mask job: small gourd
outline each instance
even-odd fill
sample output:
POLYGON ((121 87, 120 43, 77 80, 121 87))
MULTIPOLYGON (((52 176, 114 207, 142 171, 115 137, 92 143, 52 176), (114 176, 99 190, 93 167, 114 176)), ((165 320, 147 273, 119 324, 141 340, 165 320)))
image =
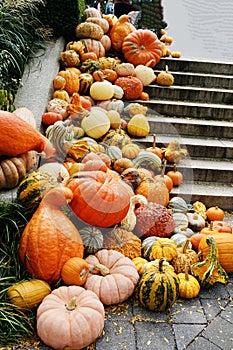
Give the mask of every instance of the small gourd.
POLYGON ((17 306, 18 307, 28 310, 30 310, 38 306, 44 298, 46 296, 51 293, 51 288, 48 283, 42 280, 36 279, 32 279, 29 281, 25 281, 17 283, 10 287, 7 292, 7 295, 11 303, 17 306))
POLYGON ((132 144, 128 144, 123 147, 122 148, 122 152, 123 156, 128 158, 131 159, 135 158, 139 153, 140 151, 140 146, 135 143, 130 143, 132 144))
POLYGON ((176 256, 177 252, 177 247, 176 243, 172 240, 168 238, 160 238, 154 242, 152 248, 151 252, 154 259, 161 259, 163 256, 168 262, 170 261, 176 256))
POLYGON ((189 224, 188 224, 191 229, 196 232, 202 230, 205 226, 205 220, 202 215, 198 214, 195 212, 193 213, 187 213, 186 216, 187 214, 189 224))
POLYGON ((160 238, 157 236, 152 236, 145 238, 142 243, 142 253, 143 257, 149 261, 155 260, 154 259, 152 253, 152 249, 154 242, 158 240, 160 238))
POLYGON ((166 64, 165 71, 161 71, 157 76, 157 80, 156 80, 158 85, 169 86, 173 85, 174 81, 174 76, 168 71, 168 67, 166 64))
POLYGON ((168 204, 168 208, 174 212, 178 212, 187 213, 188 211, 188 207, 186 202, 183 198, 176 196, 172 198, 171 198, 168 204))
POLYGON ((188 273, 189 271, 190 273, 191 265, 198 262, 198 254, 193 250, 189 247, 189 243, 190 243, 189 239, 186 239, 182 246, 177 248, 177 253, 175 257, 173 258, 171 263, 173 266, 176 273, 180 273, 182 272, 184 273, 186 268, 188 269, 188 273))
POLYGON ((190 299, 194 298, 199 294, 200 290, 200 285, 198 281, 195 277, 188 273, 188 269, 185 269, 185 272, 182 272, 178 274, 179 282, 179 296, 182 298, 186 299, 190 299))
POLYGON ((96 227, 89 225, 91 226, 85 226, 78 230, 82 239, 84 246, 84 251, 85 255, 94 254, 99 250, 103 248, 103 235, 100 229, 96 227))
POLYGON ((145 259, 141 257, 136 257, 132 259, 133 264, 134 263, 139 274, 140 275, 142 275, 144 265, 148 263, 149 262, 145 259))
MULTIPOLYGON (((97 109, 97 107, 92 107, 90 111, 87 116, 86 116, 82 119, 81 126, 87 135, 87 136, 91 137, 95 139, 99 139, 101 137, 106 133, 107 133, 110 128, 110 121, 106 114, 105 110, 101 109, 102 108, 97 109)), ((93 82, 92 87, 94 83, 93 82)))
POLYGON ((223 268, 219 263, 218 253, 218 249, 215 240, 213 236, 209 236, 206 238, 206 242, 209 247, 208 253, 206 257, 203 261, 195 263, 191 266, 191 271, 192 275, 196 277, 199 281, 202 287, 209 288, 213 286, 214 284, 218 282, 223 284, 227 284, 229 280, 229 277, 226 272, 223 268))
POLYGON ((108 100, 112 98, 114 94, 114 88, 112 84, 109 81, 105 80, 106 81, 101 81, 97 82, 97 81, 92 84, 90 88, 90 96, 95 100, 108 100))
POLYGON ((140 137, 147 137, 150 131, 150 126, 148 121, 145 115, 141 114, 135 114, 130 120, 127 125, 127 130, 130 135, 140 137))
POLYGON ((147 204, 147 200, 146 197, 143 196, 138 194, 139 195, 135 195, 130 198, 130 206, 127 214, 123 220, 121 221, 120 226, 122 228, 129 231, 133 231, 136 225, 136 216, 134 212, 135 210, 136 205, 145 205, 147 204))
POLYGON ((89 264, 83 258, 79 257, 73 257, 69 259, 68 259, 63 266, 61 272, 61 277, 65 284, 69 285, 73 285, 82 286, 86 281, 89 271, 89 264))

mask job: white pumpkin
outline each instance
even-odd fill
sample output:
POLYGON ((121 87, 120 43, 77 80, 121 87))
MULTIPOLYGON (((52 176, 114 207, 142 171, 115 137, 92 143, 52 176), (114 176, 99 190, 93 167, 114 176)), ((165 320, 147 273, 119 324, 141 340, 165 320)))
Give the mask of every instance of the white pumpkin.
POLYGON ((118 99, 122 99, 124 94, 124 90, 119 86, 117 85, 113 85, 114 89, 114 91, 113 98, 118 99))
POLYGON ((134 76, 136 77, 142 82, 143 86, 147 86, 153 82, 156 78, 156 76, 153 69, 149 67, 143 65, 139 65, 135 67, 133 75, 134 76))
POLYGON ((99 101, 104 100, 108 100, 112 98, 114 94, 114 88, 112 83, 106 80, 99 82, 97 81, 92 84, 90 88, 90 96, 95 100, 99 101))
POLYGON ((107 133, 110 128, 110 121, 107 115, 105 110, 100 107, 92 107, 90 111, 87 116, 86 116, 82 119, 81 126, 84 130, 86 134, 87 135, 92 138, 97 139, 101 137, 106 133, 107 133))
POLYGON ((70 177, 69 173, 67 169, 63 164, 57 162, 54 162, 50 163, 46 163, 42 165, 38 168, 38 171, 41 173, 49 173, 56 178, 60 180, 61 184, 66 184, 70 177))

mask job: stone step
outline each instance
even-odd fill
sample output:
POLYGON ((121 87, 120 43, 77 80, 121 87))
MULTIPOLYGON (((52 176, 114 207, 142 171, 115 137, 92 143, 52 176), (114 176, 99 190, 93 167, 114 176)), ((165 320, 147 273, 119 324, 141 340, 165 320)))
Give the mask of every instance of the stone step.
MULTIPOLYGON (((181 137, 177 135, 163 135, 157 134, 156 139, 156 143, 158 147, 167 147, 170 142, 175 140, 179 142, 182 148, 186 148, 188 152, 190 158, 210 160, 224 160, 232 163, 233 157, 233 141, 229 140, 210 139, 206 138, 185 137, 181 137)), ((145 138, 133 139, 134 142, 139 144, 146 148, 153 146, 153 135, 150 135, 145 138)))
POLYGON ((199 118, 207 120, 220 120, 233 121, 233 106, 222 104, 206 103, 192 102, 184 101, 154 100, 144 101, 138 100, 128 101, 131 102, 136 102, 141 103, 146 106, 150 109, 160 114, 168 116, 184 117, 193 118, 199 118))
POLYGON ((205 103, 207 100, 209 103, 220 104, 225 104, 225 105, 229 104, 233 105, 233 90, 227 89, 206 88, 200 87, 187 86, 183 86, 173 85, 168 87, 164 86, 160 86, 156 85, 149 85, 143 89, 150 95, 150 99, 161 100, 175 100, 205 103))
MULTIPOLYGON (((181 86, 188 86, 186 85, 192 86, 212 88, 229 89, 233 89, 233 75, 208 74, 202 73, 185 72, 181 71, 170 71, 174 77, 175 84, 181 86)), ((158 75, 158 73, 162 70, 155 70, 155 74, 158 75)))
POLYGON ((232 210, 233 204, 233 188, 231 185, 225 186, 221 184, 214 183, 196 182, 185 182, 178 186, 173 188, 170 194, 171 197, 179 196, 180 197, 187 201, 187 203, 193 203, 196 201, 200 201, 204 203, 208 207, 217 206, 229 212, 233 211, 232 210))
POLYGON ((194 59, 196 60, 185 58, 187 59, 180 58, 162 57, 158 64, 154 68, 157 70, 165 70, 165 66, 167 65, 169 70, 170 71, 188 72, 197 73, 214 74, 219 75, 233 75, 233 67, 232 63, 215 61, 210 61, 202 60, 194 59))
POLYGON ((150 124, 150 133, 169 135, 179 136, 186 136, 195 135, 195 137, 202 137, 208 136, 208 138, 232 139, 233 131, 233 122, 212 120, 208 120, 184 118, 180 117, 177 118, 164 116, 158 114, 157 116, 154 112, 151 117, 149 114, 147 118, 150 124))

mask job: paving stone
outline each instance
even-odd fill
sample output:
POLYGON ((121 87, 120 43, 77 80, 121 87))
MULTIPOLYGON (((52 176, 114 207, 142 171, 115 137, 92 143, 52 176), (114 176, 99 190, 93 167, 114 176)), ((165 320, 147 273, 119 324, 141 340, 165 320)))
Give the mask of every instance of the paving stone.
POLYGON ((221 312, 221 317, 225 319, 231 323, 233 323, 233 302, 230 302, 226 308, 221 312))
POLYGON ((170 317, 170 315, 168 311, 166 312, 162 312, 152 311, 142 306, 135 303, 133 306, 133 314, 135 319, 150 320, 156 322, 161 322, 168 321, 170 317))
POLYGON ((219 299, 217 298, 228 299, 230 296, 228 290, 225 285, 218 283, 216 283, 212 288, 208 289, 201 289, 200 294, 199 292, 199 297, 204 298, 208 298, 215 299, 213 298, 219 299))
POLYGON ((201 304, 199 298, 194 298, 196 299, 189 300, 179 301, 171 307, 171 319, 173 323, 192 324, 205 324, 207 321, 201 304))
POLYGON ((124 320, 130 320, 131 322, 133 315, 132 308, 132 304, 130 299, 121 304, 115 305, 105 306, 105 318, 109 320, 116 321, 119 319, 124 320))
POLYGON ((137 341, 137 347, 134 349, 143 350, 141 349, 150 350, 175 350, 175 343, 172 331, 172 326, 164 322, 159 323, 149 322, 151 323, 145 322, 135 322, 135 326, 137 341))
POLYGON ((217 315, 221 313, 221 312, 227 304, 228 306, 229 301, 224 299, 203 299, 205 298, 201 299, 201 303, 204 309, 205 315, 207 319, 207 321, 210 321, 214 319, 217 315))
POLYGON ((207 339, 224 350, 232 350, 233 348, 233 339, 232 324, 223 318, 219 316, 219 317, 215 318, 206 328, 203 332, 202 335, 207 339))
POLYGON ((191 344, 186 347, 186 350, 198 350, 202 349, 209 350, 220 350, 221 348, 214 344, 209 342, 208 340, 203 337, 198 337, 198 338, 194 340, 191 344))
POLYGON ((120 322, 109 320, 105 321, 104 333, 101 337, 97 339, 96 344, 96 350, 135 350, 136 348, 134 329, 132 322, 126 321, 118 321, 120 322))
POLYGON ((206 326, 205 324, 201 325, 194 325, 186 324, 188 325, 180 324, 174 324, 173 327, 174 334, 175 336, 177 347, 179 350, 186 349, 186 348, 193 340, 206 326))

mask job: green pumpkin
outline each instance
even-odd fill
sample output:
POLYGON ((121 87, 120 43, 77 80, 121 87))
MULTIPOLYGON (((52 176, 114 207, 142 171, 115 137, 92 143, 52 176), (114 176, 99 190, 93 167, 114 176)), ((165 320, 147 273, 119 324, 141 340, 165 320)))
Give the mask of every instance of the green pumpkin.
POLYGON ((159 237, 157 236, 151 236, 146 238, 145 238, 142 243, 142 252, 143 258, 144 258, 150 261, 153 260, 154 260, 152 253, 152 247, 155 241, 159 239, 159 237))
POLYGON ((177 212, 186 213, 188 212, 188 207, 186 202, 183 198, 179 197, 175 197, 171 198, 168 204, 168 208, 173 212, 177 212))
POLYGON ((145 268, 139 282, 137 291, 139 300, 141 304, 150 310, 159 311, 164 311, 168 309, 177 301, 179 294, 179 279, 172 266, 168 264, 164 258, 158 260, 145 264, 145 268))
POLYGON ((103 248, 103 235, 99 228, 97 228, 93 226, 86 226, 79 230, 79 232, 81 237, 84 245, 84 249, 85 255, 95 254, 98 251, 103 248))

